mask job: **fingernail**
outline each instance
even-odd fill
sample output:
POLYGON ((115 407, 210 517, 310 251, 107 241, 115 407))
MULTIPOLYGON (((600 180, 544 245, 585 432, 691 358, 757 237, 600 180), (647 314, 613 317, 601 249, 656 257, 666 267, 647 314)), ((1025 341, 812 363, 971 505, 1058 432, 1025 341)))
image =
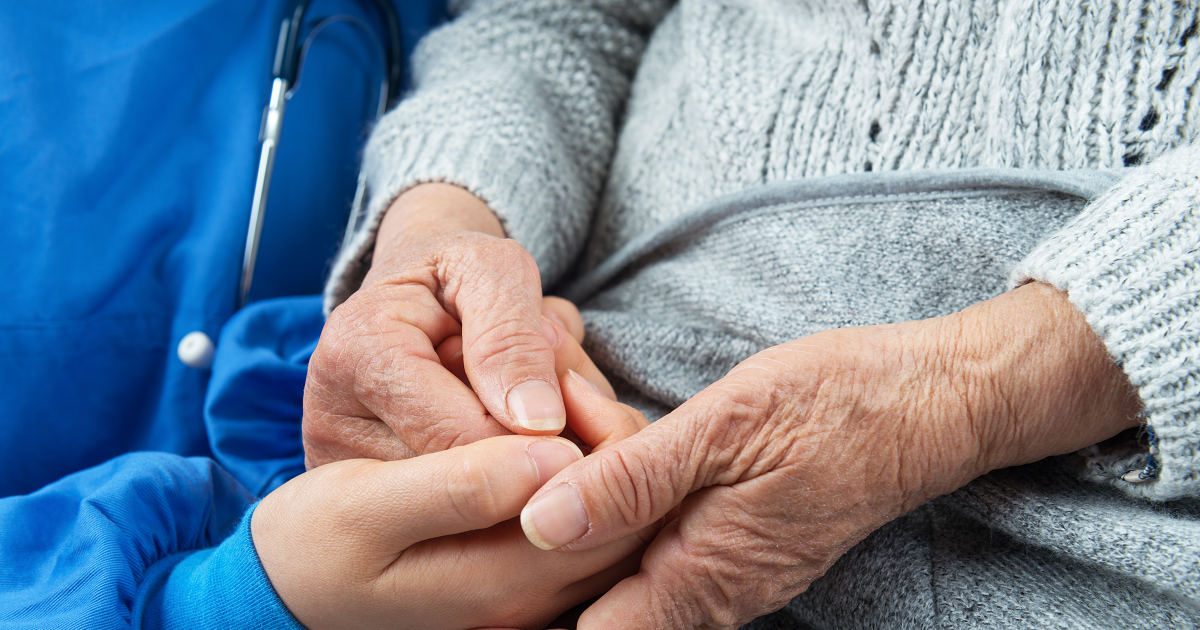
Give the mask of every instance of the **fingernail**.
POLYGON ((539 487, 547 482, 560 471, 569 465, 583 458, 582 452, 578 447, 566 440, 545 440, 536 442, 529 446, 527 450, 534 463, 539 475, 539 487))
POLYGON ((554 387, 543 381, 533 380, 521 384, 513 388, 508 395, 507 402, 510 414, 517 424, 527 429, 539 431, 557 431, 565 428, 565 411, 561 400, 554 387))
POLYGON ((543 309, 543 317, 551 320, 561 326, 564 330, 568 329, 566 322, 560 317, 558 313, 551 309, 543 309))
POLYGON ((595 393, 599 395, 604 396, 597 387, 593 383, 586 379, 576 372, 574 370, 568 369, 569 374, 578 382, 582 384, 595 393))
POLYGON ((587 515, 580 497, 575 489, 569 483, 563 483, 525 507, 521 516, 522 527, 528 539, 536 546, 545 550, 552 550, 563 546, 577 539, 586 533, 588 529, 587 515))
POLYGON ((558 342, 558 334, 556 329, 549 319, 543 316, 543 321, 541 325, 542 331, 544 336, 550 344, 551 348, 555 348, 558 342))

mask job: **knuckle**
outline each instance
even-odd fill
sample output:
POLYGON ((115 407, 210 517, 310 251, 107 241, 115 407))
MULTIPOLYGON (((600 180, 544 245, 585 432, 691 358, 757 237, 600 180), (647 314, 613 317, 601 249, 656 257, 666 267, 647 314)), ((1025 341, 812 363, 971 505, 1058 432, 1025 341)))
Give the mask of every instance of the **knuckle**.
POLYGON ((482 522, 490 524, 501 521, 501 508, 495 494, 495 486, 491 471, 479 460, 472 458, 461 458, 455 465, 446 479, 446 491, 452 508, 459 517, 468 522, 475 523, 482 522))
POLYGON ((535 261, 530 253, 522 246, 512 239, 490 239, 478 247, 473 248, 467 253, 466 261, 470 268, 483 271, 477 276, 487 278, 506 286, 537 286, 540 294, 540 274, 535 261))
POLYGON ((509 270, 529 272, 536 272, 537 266, 531 254, 522 246, 512 239, 499 239, 491 242, 491 253, 495 256, 495 260, 509 270))
POLYGON ((336 345, 345 343, 357 336, 365 327, 367 321, 373 314, 373 309, 367 308, 360 294, 356 294, 336 308, 330 315, 326 322, 322 332, 322 341, 328 338, 330 344, 336 345))
POLYGON ((323 395, 334 399, 349 394, 361 375, 363 365, 372 361, 379 355, 387 351, 387 347, 377 343, 375 331, 381 330, 373 321, 379 315, 371 309, 347 302, 332 313, 324 326, 316 347, 309 361, 308 378, 306 392, 319 387, 324 389, 323 395))
MULTIPOLYGON (((690 567, 690 605, 706 625, 723 628, 735 628, 753 618, 782 606, 790 597, 781 597, 778 586, 781 582, 780 569, 773 554, 761 550, 763 540, 727 540, 728 536, 704 536, 702 540, 684 540, 681 549, 690 567)), ((728 532, 739 538, 745 538, 742 532, 728 532)))
POLYGON ((531 330, 521 321, 515 316, 503 319, 490 328, 482 331, 480 335, 472 340, 471 347, 476 368, 484 370, 494 370, 502 367, 523 368, 553 363, 553 353, 544 337, 536 331, 531 330))
POLYGON ((617 449, 613 449, 599 452, 595 455, 601 458, 599 463, 600 479, 610 506, 620 520, 620 524, 628 528, 639 528, 649 522, 657 512, 654 488, 651 486, 652 480, 663 478, 659 471, 653 470, 653 465, 640 458, 627 455, 617 449))
POLYGON ((388 346, 380 344, 346 358, 345 362, 353 367, 353 373, 350 379, 353 397, 371 409, 385 412, 390 411, 390 418, 398 421, 399 426, 409 426, 426 422, 436 406, 434 398, 430 396, 428 376, 432 361, 425 352, 414 351, 403 344, 388 346))
POLYGON ((472 429, 480 428, 492 422, 482 410, 460 410, 452 417, 437 416, 432 409, 426 416, 431 420, 421 423, 419 427, 413 427, 411 438, 413 447, 421 454, 445 451, 472 443, 485 436, 483 432, 472 435, 472 429), (420 433, 416 434, 418 428, 420 433))
POLYGON ((354 334, 360 325, 361 311, 345 303, 332 312, 324 325, 317 345, 309 361, 310 373, 318 377, 328 374, 329 370, 337 368, 338 358, 342 352, 343 347, 352 342, 354 334))
POLYGON ((436 263, 436 294, 440 302, 456 317, 465 322, 472 311, 493 313, 500 307, 516 303, 532 303, 541 298, 541 282, 539 270, 531 254, 511 239, 499 239, 489 236, 469 235, 455 242, 453 246, 438 255, 436 263))
POLYGON ((314 466, 346 459, 365 458, 384 460, 395 460, 411 458, 417 454, 384 423, 375 419, 342 416, 334 413, 320 413, 304 418, 302 440, 306 458, 314 466))
POLYGON ((769 423, 773 418, 778 407, 776 393, 767 388, 753 392, 740 388, 722 389, 722 395, 713 400, 701 417, 700 424, 703 428, 700 438, 693 443, 693 457, 707 470, 708 476, 705 485, 728 485, 741 480, 746 473, 754 468, 763 450, 773 443, 769 423))

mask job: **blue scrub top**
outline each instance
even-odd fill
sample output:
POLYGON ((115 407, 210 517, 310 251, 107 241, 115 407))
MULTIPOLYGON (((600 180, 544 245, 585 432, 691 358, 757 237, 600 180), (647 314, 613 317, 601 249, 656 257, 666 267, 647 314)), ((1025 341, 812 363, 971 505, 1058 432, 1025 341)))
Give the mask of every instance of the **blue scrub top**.
MULTIPOLYGON (((306 363, 322 324, 317 298, 267 301, 240 314, 220 337, 233 311, 259 149, 258 133, 280 19, 292 6, 283 0, 129 0, 121 2, 10 0, 0 4, 0 215, 0 264, 6 285, 0 311, 0 496, 29 493, 61 477, 135 450, 215 456, 254 492, 264 492, 300 470, 299 405, 306 363), (188 368, 175 357, 177 343, 192 330, 220 340, 213 371, 188 368)), ((297 96, 289 106, 255 284, 256 298, 317 292, 338 241, 354 184, 354 158, 364 137, 360 115, 371 100, 378 64, 354 33, 331 30, 327 42, 315 47, 297 96), (357 74, 345 70, 346 59, 367 69, 357 74)), ((420 32, 441 18, 441 2, 398 2, 409 50, 420 32)), ((315 0, 311 16, 358 9, 351 0, 315 0)))

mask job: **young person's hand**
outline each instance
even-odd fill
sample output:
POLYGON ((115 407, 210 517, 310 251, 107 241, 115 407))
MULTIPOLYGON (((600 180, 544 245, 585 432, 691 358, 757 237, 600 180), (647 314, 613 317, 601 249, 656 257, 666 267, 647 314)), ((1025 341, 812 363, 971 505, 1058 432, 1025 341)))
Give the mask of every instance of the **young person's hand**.
MULTIPOLYGON (((653 537, 661 523, 589 552, 571 556, 539 550, 528 541, 516 516, 540 485, 581 456, 579 448, 562 438, 502 435, 446 451, 400 461, 350 460, 328 464, 303 474, 265 498, 253 514, 252 533, 262 564, 281 599, 300 622, 310 629, 394 627, 451 628, 507 627, 540 628, 574 605, 601 594, 637 570, 645 542, 653 537)), ((570 435, 588 451, 600 451, 649 425, 635 409, 611 400, 598 386, 611 390, 597 371, 590 379, 565 366, 560 381, 570 435)), ((561 365, 580 365, 585 356, 574 335, 583 333, 581 323, 576 331, 560 327, 561 342, 555 345, 561 365)), ((573 328, 572 306, 564 301, 550 308, 566 309, 560 318, 573 328)))
POLYGON ((603 593, 637 569, 643 545, 655 532, 654 528, 571 558, 538 549, 528 542, 516 517, 539 486, 581 455, 576 447, 562 438, 500 436, 450 450, 401 461, 349 460, 326 465, 300 476, 266 497, 253 513, 252 534, 262 565, 280 598, 299 622, 311 630, 411 627, 429 628, 542 627, 572 606, 603 593))

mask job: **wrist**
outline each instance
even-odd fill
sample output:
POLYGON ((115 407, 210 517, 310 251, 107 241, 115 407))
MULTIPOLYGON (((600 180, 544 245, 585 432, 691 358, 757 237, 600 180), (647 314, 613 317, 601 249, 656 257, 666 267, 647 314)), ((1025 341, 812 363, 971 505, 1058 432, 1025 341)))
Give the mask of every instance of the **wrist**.
POLYGON ((972 431, 980 439, 975 475, 999 468, 1034 462, 1049 456, 1070 453, 1109 438, 1137 424, 1141 403, 1136 391, 1081 313, 1068 300, 1066 294, 1044 283, 1031 283, 957 313, 959 340, 953 365, 970 376, 962 380, 972 431))
POLYGON ((251 522, 258 504, 248 509, 234 532, 217 546, 186 555, 182 554, 162 560, 147 571, 150 580, 161 580, 144 590, 135 610, 135 617, 143 628, 225 628, 264 627, 302 630, 300 626, 277 594, 260 561, 251 530, 251 522))
POLYGON ((426 239, 436 234, 453 231, 476 232, 499 238, 505 238, 506 234, 499 219, 483 200, 461 187, 443 183, 427 183, 414 186, 396 198, 386 212, 377 234, 374 261, 386 260, 391 252, 403 247, 404 242, 416 239, 426 239))

